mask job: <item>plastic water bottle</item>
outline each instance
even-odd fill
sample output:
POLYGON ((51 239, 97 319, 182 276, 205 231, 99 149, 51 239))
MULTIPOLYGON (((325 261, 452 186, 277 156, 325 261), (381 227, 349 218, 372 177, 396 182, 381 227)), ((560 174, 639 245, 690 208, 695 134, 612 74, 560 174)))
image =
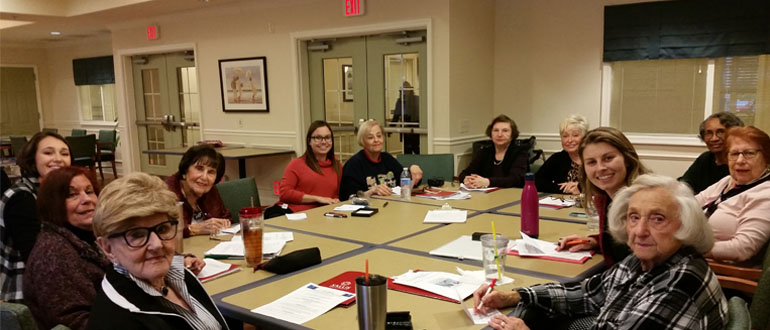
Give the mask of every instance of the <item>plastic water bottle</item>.
POLYGON ((402 172, 400 176, 401 199, 407 201, 411 200, 411 174, 408 168, 404 167, 402 172))
POLYGON ((531 237, 537 238, 539 234, 539 198, 534 179, 534 173, 526 173, 525 178, 525 183, 522 194, 521 203, 521 231, 531 237))

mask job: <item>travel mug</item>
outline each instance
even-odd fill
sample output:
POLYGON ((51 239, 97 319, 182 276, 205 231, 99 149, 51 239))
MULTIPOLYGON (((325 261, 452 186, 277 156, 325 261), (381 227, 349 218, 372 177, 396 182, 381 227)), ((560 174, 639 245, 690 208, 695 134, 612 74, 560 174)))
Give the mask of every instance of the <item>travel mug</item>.
POLYGON ((358 314, 359 330, 385 330, 387 311, 387 278, 379 275, 370 274, 368 286, 364 276, 360 276, 356 278, 356 294, 358 314))

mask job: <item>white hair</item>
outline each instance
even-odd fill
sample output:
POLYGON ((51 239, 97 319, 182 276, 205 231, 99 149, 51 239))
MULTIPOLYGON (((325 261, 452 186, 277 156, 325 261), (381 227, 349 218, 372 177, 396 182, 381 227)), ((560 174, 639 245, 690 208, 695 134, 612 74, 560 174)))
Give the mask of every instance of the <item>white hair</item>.
POLYGON ((619 242, 628 243, 628 235, 626 229, 627 211, 631 197, 639 191, 659 187, 669 191, 679 206, 679 215, 681 226, 674 236, 684 245, 692 246, 700 253, 705 253, 711 250, 714 244, 714 237, 713 232, 698 202, 694 197, 692 190, 687 184, 666 176, 654 174, 644 174, 637 178, 632 185, 621 189, 616 195, 608 212, 609 233, 619 242))
POLYGON ((357 134, 357 138, 358 144, 362 147, 364 147, 364 141, 366 137, 375 126, 379 126, 382 133, 384 134, 384 131, 381 125, 377 120, 370 119, 361 123, 357 134))
POLYGON ((567 117, 560 123, 559 128, 559 133, 561 134, 565 132, 566 130, 574 128, 581 130, 581 135, 585 135, 589 129, 589 125, 587 119, 583 116, 573 114, 567 117))

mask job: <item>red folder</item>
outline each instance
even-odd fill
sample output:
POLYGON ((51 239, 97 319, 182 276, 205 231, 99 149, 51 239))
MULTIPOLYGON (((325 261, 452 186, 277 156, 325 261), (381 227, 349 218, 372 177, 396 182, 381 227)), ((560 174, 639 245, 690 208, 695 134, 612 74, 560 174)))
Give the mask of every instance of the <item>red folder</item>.
POLYGON ((199 277, 200 282, 202 283, 230 274, 241 270, 241 266, 232 263, 228 269, 218 273, 205 277, 199 277))
MULTIPOLYGON (((579 260, 566 259, 554 257, 546 256, 521 256, 519 257, 526 258, 539 258, 541 259, 557 261, 570 263, 581 264, 585 263, 590 257, 585 257, 579 260)), ((518 251, 514 250, 508 250, 507 254, 512 255, 519 256, 519 255, 518 251)), ((595 251, 590 252, 592 256, 595 254, 595 251)))
MULTIPOLYGON (((395 283, 392 278, 388 278, 388 288, 394 290, 412 294, 423 296, 455 303, 462 303, 458 300, 450 298, 428 291, 414 287, 409 286, 395 283)), ((413 270, 417 272, 421 270, 413 270)))
POLYGON ((416 196, 441 197, 445 197, 450 196, 456 193, 456 191, 449 191, 437 189, 424 189, 423 191, 414 193, 411 195, 416 196))
MULTIPOLYGON (((319 284, 321 286, 327 287, 351 293, 355 295, 355 279, 360 276, 364 276, 364 272, 352 271, 348 271, 340 274, 334 277, 319 284)), ((356 298, 354 297, 347 300, 336 306, 346 308, 350 306, 354 303, 356 298)))

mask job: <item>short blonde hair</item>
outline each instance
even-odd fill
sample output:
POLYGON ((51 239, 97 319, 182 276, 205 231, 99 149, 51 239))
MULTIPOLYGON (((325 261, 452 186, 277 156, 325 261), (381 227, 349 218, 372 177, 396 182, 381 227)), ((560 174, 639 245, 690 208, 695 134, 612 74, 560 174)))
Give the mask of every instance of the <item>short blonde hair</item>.
POLYGON ((105 236, 129 228, 133 219, 159 214, 166 214, 171 218, 178 219, 180 215, 176 204, 177 200, 176 195, 168 189, 167 185, 159 178, 145 173, 135 172, 118 179, 105 186, 100 195, 99 201, 93 217, 94 236, 105 236))
POLYGON ((581 135, 585 135, 589 128, 589 124, 585 117, 578 115, 571 114, 567 117, 560 123, 559 128, 559 133, 562 134, 567 130, 571 128, 576 128, 581 131, 581 135))
POLYGON ((382 133, 385 134, 381 124, 378 121, 371 119, 368 120, 363 122, 360 126, 357 134, 357 138, 359 146, 364 147, 364 141, 366 137, 374 127, 379 126, 382 133))
POLYGON ((631 186, 622 188, 616 195, 611 205, 608 215, 609 233, 619 242, 628 243, 628 234, 626 230, 627 212, 631 197, 636 193, 643 190, 662 187, 671 193, 678 206, 681 226, 674 236, 684 245, 693 247, 701 254, 708 252, 713 248, 714 242, 713 232, 698 202, 694 197, 692 190, 687 184, 666 176, 654 174, 645 174, 638 177, 631 186))

